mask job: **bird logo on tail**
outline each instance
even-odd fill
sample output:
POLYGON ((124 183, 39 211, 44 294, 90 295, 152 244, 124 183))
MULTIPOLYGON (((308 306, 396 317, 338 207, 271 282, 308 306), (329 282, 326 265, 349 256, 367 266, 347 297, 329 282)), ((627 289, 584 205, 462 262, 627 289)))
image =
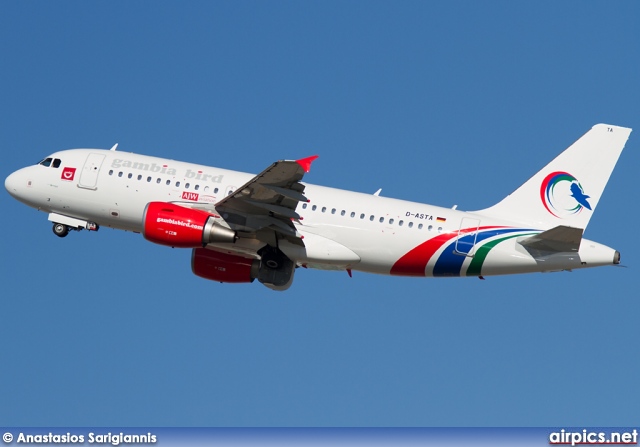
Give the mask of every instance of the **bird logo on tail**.
POLYGON ((584 194, 582 189, 579 183, 575 182, 571 184, 570 189, 572 193, 571 196, 575 198, 578 203, 589 210, 592 209, 590 205, 587 200, 590 196, 584 194))
POLYGON ((581 185, 574 176, 566 172, 560 171, 555 171, 546 176, 542 182, 540 190, 540 196, 543 204, 549 213, 558 218, 565 218, 578 213, 584 209, 593 210, 588 200, 590 196, 586 195, 581 185))

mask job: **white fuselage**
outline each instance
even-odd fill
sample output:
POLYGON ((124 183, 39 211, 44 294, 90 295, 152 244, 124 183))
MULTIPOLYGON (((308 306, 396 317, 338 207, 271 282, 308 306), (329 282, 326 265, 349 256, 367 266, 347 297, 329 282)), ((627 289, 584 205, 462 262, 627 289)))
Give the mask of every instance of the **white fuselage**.
MULTIPOLYGON (((565 253, 535 258, 517 242, 549 228, 533 228, 522 222, 495 219, 486 214, 465 212, 423 204, 319 186, 305 183, 305 195, 310 202, 299 204, 296 211, 303 219, 293 222, 304 241, 304 247, 284 243, 280 249, 299 265, 325 269, 351 269, 374 273, 414 276, 475 276, 561 270, 613 264, 616 252, 611 248, 583 239, 578 253, 565 253)), ((76 149, 53 153, 50 158, 60 160, 58 167, 37 165, 18 170, 6 179, 5 186, 14 197, 28 205, 42 211, 118 229, 142 233, 144 206, 153 201, 171 202, 192 207, 202 204, 215 204, 251 179, 254 175, 240 172, 123 152, 91 149, 76 149)), ((236 244, 219 244, 238 252, 250 254, 257 252, 259 244, 253 239, 239 239, 236 244)))

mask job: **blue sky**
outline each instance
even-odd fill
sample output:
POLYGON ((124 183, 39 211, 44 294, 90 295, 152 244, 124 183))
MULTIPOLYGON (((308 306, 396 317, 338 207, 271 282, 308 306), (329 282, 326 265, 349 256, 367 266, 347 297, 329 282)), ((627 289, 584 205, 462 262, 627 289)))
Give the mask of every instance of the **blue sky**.
MULTIPOLYGON (((640 410, 637 274, 640 247, 632 232, 639 215, 634 193, 640 156, 634 131, 584 236, 620 250, 625 268, 603 268, 578 272, 475 279, 412 279, 300 269, 290 291, 278 294, 258 285, 221 285, 191 275, 188 251, 155 246, 138 235, 106 229, 55 238, 45 214, 26 207, 2 192, 2 240, 0 354, 0 424, 12 426, 632 426, 640 410)), ((640 61, 639 3, 635 2, 399 2, 362 1, 114 2, 11 2, 0 5, 2 177, 61 149, 80 147, 108 148, 119 142, 119 149, 257 173, 274 161, 319 154, 307 182, 393 197, 468 210, 486 208, 504 197, 599 121, 638 128, 640 61)))

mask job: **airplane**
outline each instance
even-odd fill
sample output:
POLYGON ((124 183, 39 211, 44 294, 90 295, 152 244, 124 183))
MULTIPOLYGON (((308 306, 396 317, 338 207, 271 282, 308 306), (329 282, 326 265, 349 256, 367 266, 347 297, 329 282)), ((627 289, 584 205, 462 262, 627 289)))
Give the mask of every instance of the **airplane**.
POLYGON ((191 266, 194 275, 223 283, 249 283, 255 280, 274 290, 288 290, 298 267, 332 270, 360 271, 377 274, 422 277, 485 277, 493 275, 561 271, 620 264, 620 252, 582 237, 632 129, 606 124, 597 124, 525 183, 494 206, 471 212, 383 197, 379 192, 367 194, 302 183, 317 156, 276 162, 257 175, 131 153, 117 152, 117 144, 110 149, 71 149, 53 153, 35 165, 18 170, 7 177, 4 185, 11 196, 27 205, 48 214, 55 236, 64 237, 72 230, 96 231, 102 226, 141 233, 146 240, 166 246, 192 249, 191 266))

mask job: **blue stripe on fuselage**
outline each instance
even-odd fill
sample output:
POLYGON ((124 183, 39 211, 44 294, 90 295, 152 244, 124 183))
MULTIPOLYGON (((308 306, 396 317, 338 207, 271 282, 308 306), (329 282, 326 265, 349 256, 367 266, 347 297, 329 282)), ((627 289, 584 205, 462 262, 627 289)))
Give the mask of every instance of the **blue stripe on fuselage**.
MULTIPOLYGON (((433 269, 433 276, 439 277, 452 276, 460 276, 461 269, 464 262, 467 257, 463 254, 455 253, 456 240, 453 240, 440 255, 433 269)), ((489 230, 477 234, 476 245, 482 241, 495 236, 516 232, 525 231, 531 231, 531 230, 516 228, 489 230)), ((472 247, 476 233, 471 233, 458 239, 459 243, 466 244, 472 247)))

